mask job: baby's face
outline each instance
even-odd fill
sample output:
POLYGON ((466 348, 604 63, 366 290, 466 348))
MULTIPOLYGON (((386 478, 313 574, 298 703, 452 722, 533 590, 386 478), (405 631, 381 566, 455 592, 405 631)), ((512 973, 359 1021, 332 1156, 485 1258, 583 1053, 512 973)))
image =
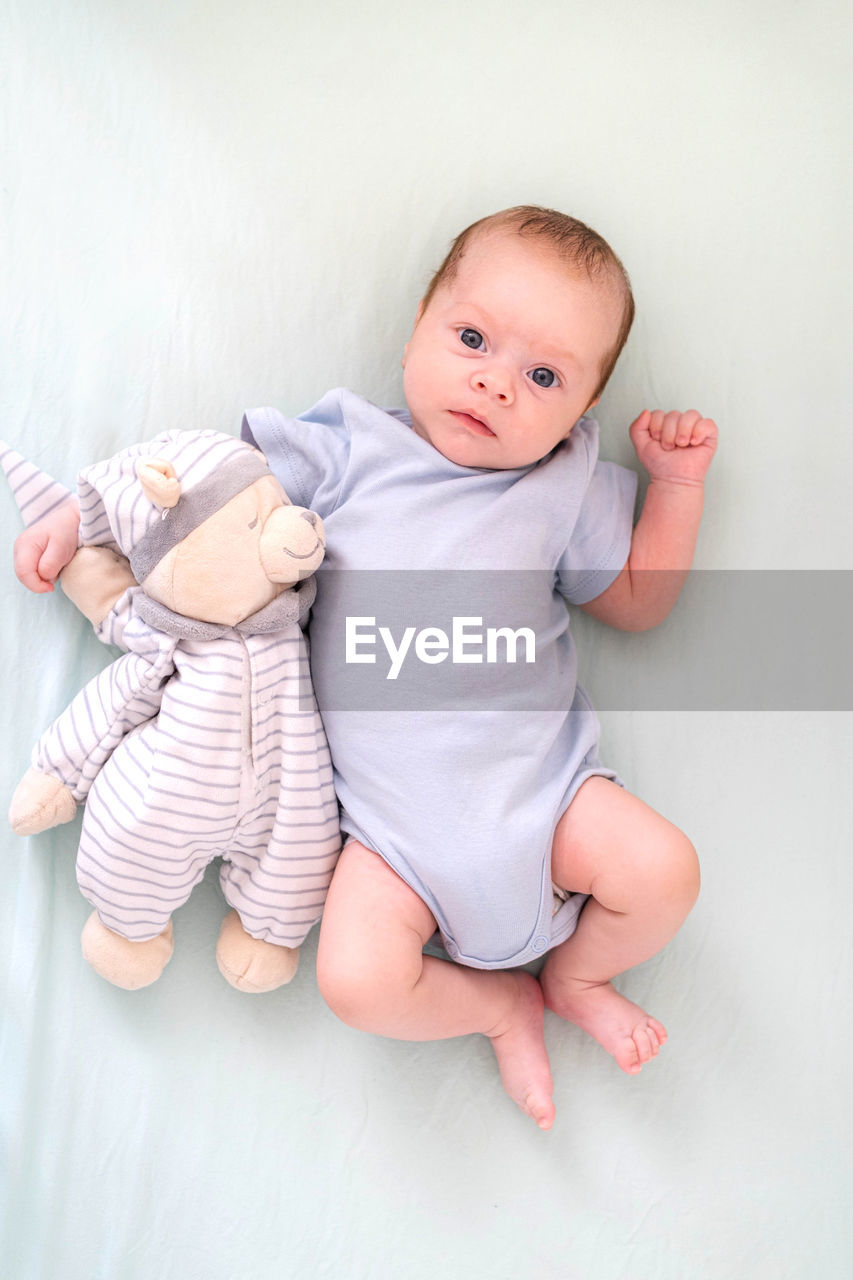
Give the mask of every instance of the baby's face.
POLYGON ((553 250, 512 233, 500 232, 482 236, 467 248, 454 278, 436 291, 427 309, 420 311, 404 356, 404 391, 415 431, 452 462, 469 467, 504 469, 526 466, 546 456, 570 431, 574 424, 593 403, 604 357, 613 349, 620 320, 620 304, 613 291, 573 275, 553 250))

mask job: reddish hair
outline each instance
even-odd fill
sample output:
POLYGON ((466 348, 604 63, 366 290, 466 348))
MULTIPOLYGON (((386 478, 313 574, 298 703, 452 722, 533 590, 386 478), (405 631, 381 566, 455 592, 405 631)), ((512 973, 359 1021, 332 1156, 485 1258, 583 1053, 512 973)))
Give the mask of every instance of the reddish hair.
POLYGON ((474 239, 490 231, 511 230, 524 237, 540 239, 548 244, 571 269, 584 275, 591 281, 601 281, 618 291, 622 307, 621 320, 614 344, 602 362, 598 387, 593 398, 598 397, 609 379, 630 332, 635 312, 630 280, 623 264, 601 235, 577 219, 552 209, 524 205, 510 208, 480 219, 461 232, 453 242, 447 255, 431 279, 422 303, 425 311, 438 288, 453 281, 466 250, 474 239))

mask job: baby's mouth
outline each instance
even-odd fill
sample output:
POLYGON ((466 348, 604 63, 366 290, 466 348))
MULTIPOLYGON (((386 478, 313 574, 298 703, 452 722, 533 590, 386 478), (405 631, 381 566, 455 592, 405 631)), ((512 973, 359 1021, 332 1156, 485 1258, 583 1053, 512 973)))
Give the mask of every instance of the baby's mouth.
POLYGON ((455 419, 474 433, 485 436, 494 437, 496 433, 482 420, 469 413, 451 410, 450 413, 455 419))

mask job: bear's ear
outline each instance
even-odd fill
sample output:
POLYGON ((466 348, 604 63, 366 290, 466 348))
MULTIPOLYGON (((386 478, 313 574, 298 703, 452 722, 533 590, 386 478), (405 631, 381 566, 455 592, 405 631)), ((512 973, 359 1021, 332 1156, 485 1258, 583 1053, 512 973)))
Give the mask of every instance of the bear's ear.
POLYGON ((136 472, 145 496, 153 503, 162 508, 173 508, 177 503, 181 495, 181 486, 171 462, 161 458, 149 458, 137 463, 136 472))

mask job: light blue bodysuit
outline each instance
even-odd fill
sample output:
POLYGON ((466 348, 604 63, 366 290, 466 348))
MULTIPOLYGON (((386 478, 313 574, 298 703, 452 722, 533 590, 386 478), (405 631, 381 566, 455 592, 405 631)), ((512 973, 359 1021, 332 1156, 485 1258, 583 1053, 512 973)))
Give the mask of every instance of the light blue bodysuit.
POLYGON ((310 622, 312 676, 333 759, 343 829, 379 854, 420 895, 435 916, 445 948, 452 959, 477 968, 512 967, 531 961, 572 934, 585 897, 574 894, 554 911, 549 855, 555 827, 581 783, 593 774, 616 778, 598 759, 599 723, 576 677, 576 653, 565 603, 585 604, 606 589, 627 563, 637 480, 632 471, 598 459, 598 424, 582 417, 567 440, 536 464, 512 470, 471 469, 449 461, 413 431, 407 413, 382 410, 347 390, 335 390, 296 420, 269 408, 247 412, 242 435, 259 446, 292 500, 323 516, 328 546, 310 622))

